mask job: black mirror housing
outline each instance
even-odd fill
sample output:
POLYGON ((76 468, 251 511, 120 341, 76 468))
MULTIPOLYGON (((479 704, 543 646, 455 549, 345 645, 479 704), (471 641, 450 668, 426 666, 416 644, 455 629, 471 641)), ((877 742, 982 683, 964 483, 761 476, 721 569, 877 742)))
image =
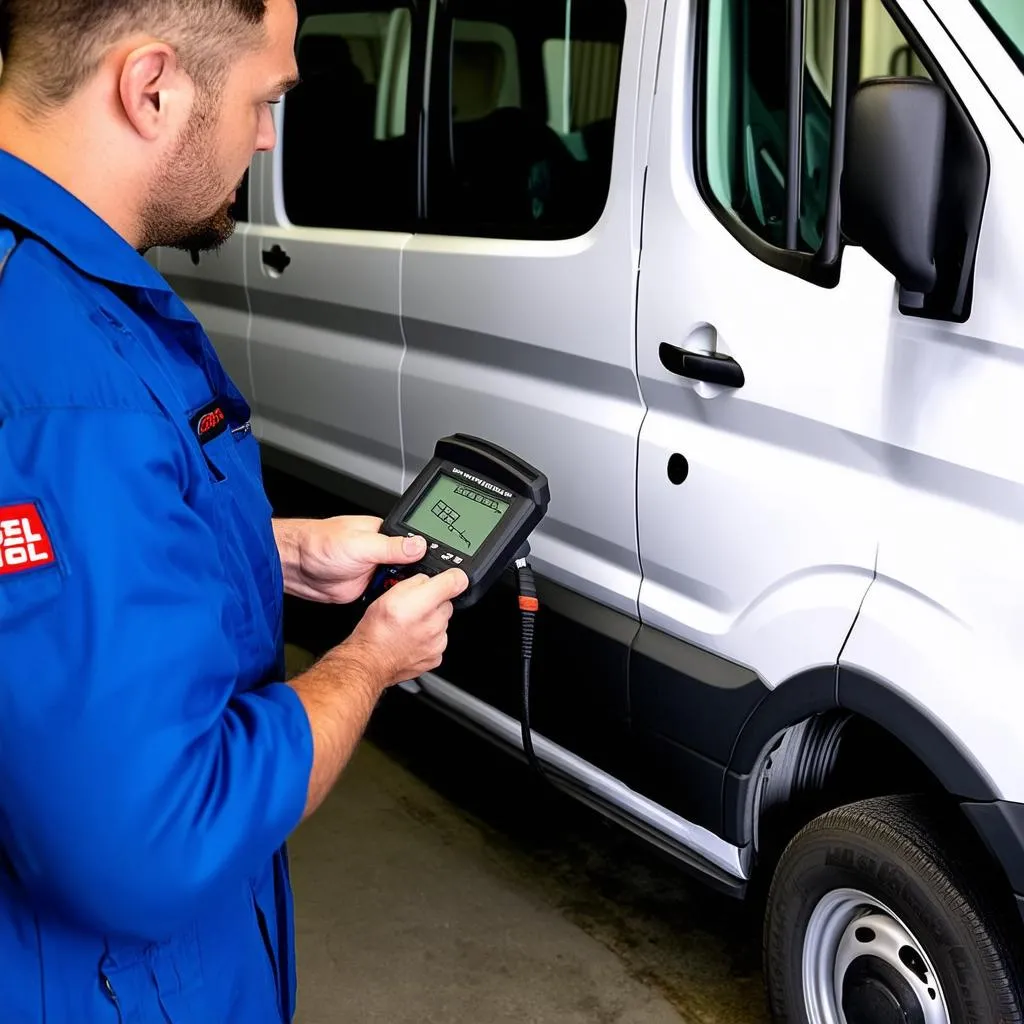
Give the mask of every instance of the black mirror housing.
POLYGON ((841 193, 841 227, 846 240, 861 245, 893 274, 900 285, 900 310, 905 314, 962 322, 968 319, 972 305, 974 272, 990 172, 988 155, 975 127, 938 68, 931 68, 934 81, 922 78, 885 78, 870 80, 859 86, 848 108, 841 193))
POLYGON ((894 275, 905 291, 927 296, 937 284, 936 243, 942 194, 947 115, 945 90, 925 79, 882 79, 865 82, 855 94, 848 114, 846 152, 841 194, 843 231, 851 241, 862 246, 894 275))

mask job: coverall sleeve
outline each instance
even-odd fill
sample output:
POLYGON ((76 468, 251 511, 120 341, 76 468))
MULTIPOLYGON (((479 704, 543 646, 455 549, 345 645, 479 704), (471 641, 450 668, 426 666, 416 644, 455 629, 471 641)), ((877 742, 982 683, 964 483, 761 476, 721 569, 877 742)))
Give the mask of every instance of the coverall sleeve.
POLYGON ((215 535, 186 502, 187 457, 182 440, 169 421, 148 412, 59 410, 17 415, 0 426, 0 506, 29 501, 37 504, 61 568, 0 576, 0 848, 35 899, 93 931, 162 942, 198 916, 206 899, 232 877, 241 885, 263 867, 303 817, 313 756, 310 722, 294 690, 280 682, 235 696, 239 659, 224 625, 229 596, 215 535))

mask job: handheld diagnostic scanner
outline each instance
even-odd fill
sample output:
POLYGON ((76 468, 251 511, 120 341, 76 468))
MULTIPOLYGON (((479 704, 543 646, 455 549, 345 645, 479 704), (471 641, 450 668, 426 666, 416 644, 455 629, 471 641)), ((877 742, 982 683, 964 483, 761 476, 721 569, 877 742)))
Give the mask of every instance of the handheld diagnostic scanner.
POLYGON ((435 575, 450 568, 461 568, 469 578, 469 588, 453 602, 457 609, 474 605, 514 561, 547 511, 550 498, 547 477, 518 457, 490 442, 469 435, 456 434, 438 441, 432 458, 386 518, 380 531, 392 536, 423 536, 429 545, 426 556, 418 563, 406 566, 383 566, 377 571, 366 596, 371 602, 400 580, 419 574, 435 575))

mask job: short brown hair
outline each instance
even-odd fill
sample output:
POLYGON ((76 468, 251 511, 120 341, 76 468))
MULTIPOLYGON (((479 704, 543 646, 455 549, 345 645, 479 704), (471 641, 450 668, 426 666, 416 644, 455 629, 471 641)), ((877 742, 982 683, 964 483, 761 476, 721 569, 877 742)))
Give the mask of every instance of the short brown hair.
POLYGON ((214 86, 227 66, 230 53, 246 46, 260 31, 266 12, 267 0, 0 0, 0 43, 4 57, 3 80, 36 107, 55 108, 66 102, 96 71, 107 48, 134 31, 152 34, 174 45, 186 70, 201 88, 214 86))

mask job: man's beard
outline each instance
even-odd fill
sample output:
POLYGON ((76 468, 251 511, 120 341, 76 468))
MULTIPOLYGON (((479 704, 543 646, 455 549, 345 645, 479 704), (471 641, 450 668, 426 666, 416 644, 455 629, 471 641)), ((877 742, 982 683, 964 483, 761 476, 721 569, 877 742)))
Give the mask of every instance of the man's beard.
POLYGON ((212 251, 223 245, 234 234, 236 223, 231 214, 233 203, 216 165, 215 148, 216 110, 210 100, 200 98, 177 148, 158 173, 142 213, 142 252, 154 247, 166 247, 198 252, 212 251), (196 212, 211 209, 215 212, 196 218, 196 212))

